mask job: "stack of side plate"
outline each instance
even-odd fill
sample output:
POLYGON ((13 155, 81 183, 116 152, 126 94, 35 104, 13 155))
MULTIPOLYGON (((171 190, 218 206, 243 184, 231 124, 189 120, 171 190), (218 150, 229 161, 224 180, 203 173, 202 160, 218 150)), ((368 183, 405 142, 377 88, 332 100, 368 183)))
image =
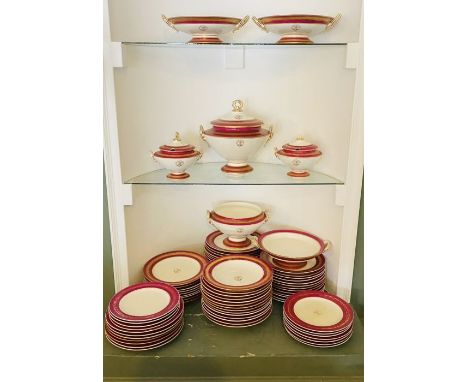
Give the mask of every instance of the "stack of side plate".
POLYGON ((266 252, 261 252, 261 258, 271 265, 273 269, 273 299, 277 301, 284 302, 290 295, 302 290, 316 290, 323 291, 325 287, 326 275, 325 263, 326 261, 324 256, 320 255, 306 261, 305 265, 299 268, 289 268, 282 263, 278 263, 266 252))
POLYGON ((165 282, 175 287, 179 292, 185 303, 199 300, 201 295, 200 284, 200 278, 204 267, 208 261, 201 255, 193 252, 185 251, 172 251, 157 255, 149 260, 144 266, 143 272, 146 281, 153 282, 165 282))
POLYGON ((353 330, 354 313, 350 305, 339 297, 325 292, 317 291, 303 291, 292 295, 285 301, 283 309, 283 324, 287 332, 296 340, 309 346, 325 348, 338 346, 343 344, 351 338, 353 330))
POLYGON ((202 310, 206 317, 212 322, 225 327, 246 327, 256 325, 264 321, 270 316, 272 309, 272 269, 263 261, 254 257, 242 255, 223 256, 211 262, 206 267, 202 276, 202 310))
MULTIPOLYGON (((224 241, 228 236, 220 231, 215 231, 208 235, 205 241, 205 256, 208 261, 211 261, 227 255, 245 255, 259 257, 260 251, 257 246, 255 239, 251 240, 251 244, 244 248, 240 248, 230 247, 225 244, 224 241)), ((260 235, 257 233, 255 233, 251 236, 257 237, 260 235)))
POLYGON ((112 297, 108 307, 105 318, 105 335, 109 342, 115 346, 127 350, 139 351, 157 348, 171 342, 181 333, 184 323, 183 315, 184 311, 184 304, 177 290, 172 286, 167 284, 150 282, 137 284, 125 288, 112 297))

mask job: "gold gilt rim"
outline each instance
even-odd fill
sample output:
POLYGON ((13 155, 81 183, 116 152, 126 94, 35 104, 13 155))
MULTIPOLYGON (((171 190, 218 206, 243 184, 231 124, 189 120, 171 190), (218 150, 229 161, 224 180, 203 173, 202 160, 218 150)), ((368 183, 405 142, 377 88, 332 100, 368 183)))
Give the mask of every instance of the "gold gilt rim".
POLYGON ((292 15, 282 15, 266 16, 258 19, 264 24, 281 23, 314 23, 327 24, 333 21, 334 17, 325 16, 319 15, 294 14, 292 15))
POLYGON ((195 24, 199 23, 210 24, 231 24, 235 25, 239 23, 242 19, 238 18, 225 17, 215 16, 181 16, 177 17, 172 17, 167 20, 175 25, 180 24, 195 24))

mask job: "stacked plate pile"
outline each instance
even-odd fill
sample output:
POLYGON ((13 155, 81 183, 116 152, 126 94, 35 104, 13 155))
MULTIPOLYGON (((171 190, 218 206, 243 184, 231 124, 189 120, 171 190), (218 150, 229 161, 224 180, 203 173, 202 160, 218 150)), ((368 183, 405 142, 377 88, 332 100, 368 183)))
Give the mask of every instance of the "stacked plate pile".
POLYGON ((273 299, 277 301, 284 302, 290 295, 302 290, 316 290, 323 291, 325 287, 326 274, 325 271, 325 258, 322 254, 307 261, 305 265, 299 268, 289 268, 275 264, 274 259, 264 251, 260 257, 273 267, 273 299))
POLYGON ((162 283, 141 283, 124 288, 111 299, 105 317, 105 334, 108 341, 117 347, 128 350, 139 351, 153 349, 165 345, 172 341, 181 333, 184 323, 183 317, 184 309, 184 304, 177 290, 173 286, 162 283))
POLYGON ((264 261, 250 256, 235 255, 227 257, 223 257, 209 263, 203 272, 202 279, 202 310, 206 317, 216 324, 227 327, 246 327, 259 324, 268 318, 272 310, 272 270, 264 261))
POLYGON ((284 301, 292 294, 298 291, 307 290, 324 290, 326 278, 325 257, 321 254, 328 249, 330 245, 329 241, 325 241, 314 235, 306 232, 294 230, 273 230, 260 235, 258 243, 262 251, 261 258, 271 265, 274 271, 273 290, 273 298, 278 301, 284 301))
POLYGON ((350 305, 339 297, 325 292, 317 291, 302 291, 290 296, 285 302, 283 309, 283 323, 286 330, 293 338, 300 342, 310 346, 325 348, 337 346, 343 344, 351 338, 353 330, 354 313, 350 305))
POLYGON ((172 251, 157 255, 149 260, 144 266, 143 272, 146 281, 153 282, 165 282, 175 287, 179 292, 185 303, 199 300, 201 296, 200 283, 200 278, 204 267, 208 261, 201 255, 193 252, 185 251, 172 251))
MULTIPOLYGON (((258 257, 260 256, 260 249, 255 245, 256 240, 252 240, 252 243, 248 246, 244 248, 236 248, 228 246, 223 242, 227 239, 227 235, 219 231, 215 231, 208 235, 205 241, 205 246, 204 248, 205 256, 208 261, 212 261, 224 256, 231 255, 244 255, 258 257)), ((257 233, 253 233, 252 236, 258 237, 260 235, 257 233)))

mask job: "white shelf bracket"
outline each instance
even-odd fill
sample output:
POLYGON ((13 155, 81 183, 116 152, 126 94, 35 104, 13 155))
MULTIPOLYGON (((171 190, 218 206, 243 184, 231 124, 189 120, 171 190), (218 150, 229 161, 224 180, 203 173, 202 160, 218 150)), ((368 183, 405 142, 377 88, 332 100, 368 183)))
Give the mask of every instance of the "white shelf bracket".
POLYGON ((224 50, 224 69, 245 69, 245 46, 226 46, 224 50))
POLYGON ((126 206, 130 206, 133 205, 133 201, 132 184, 123 184, 121 188, 121 197, 122 205, 126 206))
POLYGON ((336 191, 335 200, 335 204, 338 206, 344 206, 345 204, 346 193, 346 189, 345 185, 336 185, 336 191))
POLYGON ((359 43, 349 43, 347 44, 346 63, 346 69, 356 69, 359 59, 359 51, 360 53, 359 47, 359 43))
POLYGON ((111 54, 112 66, 115 68, 120 68, 124 67, 123 58, 122 42, 112 42, 110 43, 111 49, 111 54))

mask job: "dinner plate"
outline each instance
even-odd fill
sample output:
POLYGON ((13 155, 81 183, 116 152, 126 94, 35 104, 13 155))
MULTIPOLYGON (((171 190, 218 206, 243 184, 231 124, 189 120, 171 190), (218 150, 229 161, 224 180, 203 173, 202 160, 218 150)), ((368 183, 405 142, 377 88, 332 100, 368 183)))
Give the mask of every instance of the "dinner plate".
POLYGON ((157 255, 146 262, 144 269, 145 277, 149 280, 168 283, 175 286, 189 284, 198 280, 206 261, 202 256, 196 253, 188 251, 172 251, 157 255))
POLYGON ((129 344, 116 340, 111 337, 105 332, 105 335, 108 341, 115 346, 120 348, 124 350, 136 351, 140 351, 149 350, 161 347, 175 340, 182 331, 184 326, 182 325, 180 329, 175 333, 171 336, 167 336, 169 337, 163 341, 158 341, 153 343, 138 345, 129 344))
POLYGON ((266 320, 271 315, 272 309, 266 312, 265 315, 254 319, 236 322, 223 320, 210 315, 210 313, 205 310, 203 310, 205 316, 211 320, 212 322, 221 326, 227 327, 238 328, 242 328, 254 326, 259 324, 266 320))
POLYGON ((226 257, 218 258, 207 265, 203 273, 203 281, 207 281, 211 285, 218 289, 230 291, 238 291, 255 289, 271 283, 273 274, 272 269, 263 261, 254 257, 239 255, 233 255, 226 257))
POLYGON ((284 305, 284 312, 291 321, 296 325, 305 329, 310 329, 323 332, 336 331, 345 327, 352 323, 354 318, 354 313, 350 305, 339 297, 326 292, 314 291, 303 291, 291 295, 286 301, 284 305))
POLYGON ((178 291, 173 286, 166 284, 153 282, 151 283, 141 283, 133 285, 123 289, 113 296, 109 304, 109 311, 111 315, 123 321, 138 322, 153 321, 171 312, 178 307, 180 296, 178 291))

